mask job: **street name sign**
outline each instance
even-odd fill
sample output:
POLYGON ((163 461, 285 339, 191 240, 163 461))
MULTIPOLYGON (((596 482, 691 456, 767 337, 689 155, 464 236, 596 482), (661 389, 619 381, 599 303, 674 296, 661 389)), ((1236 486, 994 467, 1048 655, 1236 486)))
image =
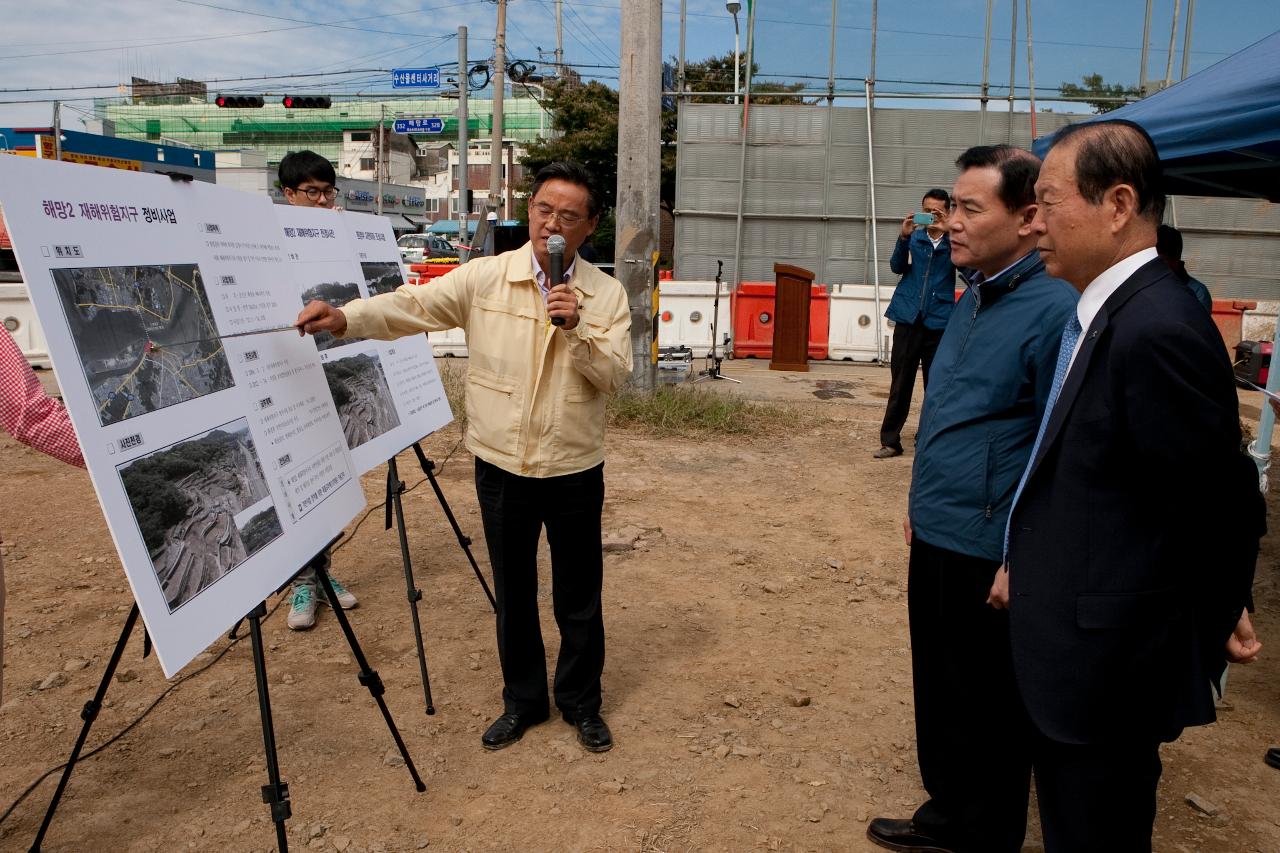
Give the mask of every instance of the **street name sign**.
POLYGON ((393 69, 393 88, 438 88, 440 84, 439 69, 433 66, 432 68, 403 69, 393 69))

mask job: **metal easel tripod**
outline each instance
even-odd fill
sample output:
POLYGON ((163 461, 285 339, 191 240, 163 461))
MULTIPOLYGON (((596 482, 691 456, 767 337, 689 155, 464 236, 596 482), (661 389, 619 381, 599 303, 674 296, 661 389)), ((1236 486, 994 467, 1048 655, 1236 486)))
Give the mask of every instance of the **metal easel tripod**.
MULTIPOLYGON (((249 625, 269 784, 262 786, 262 799, 269 807, 276 832, 278 849, 283 853, 288 849, 284 823, 291 815, 288 786, 280 777, 261 631, 261 620, 267 613, 265 602, 261 602, 243 618, 249 625)), ((81 713, 83 725, 30 850, 38 853, 75 767, 139 615, 136 601, 131 608, 93 699, 86 703, 81 713)), ((377 671, 371 668, 338 601, 329 576, 323 565, 310 566, 315 569, 318 582, 335 613, 345 637, 360 668, 358 679, 370 692, 381 712, 419 793, 426 789, 383 698, 385 688, 377 671)), ((149 641, 144 635, 144 658, 149 648, 149 641)))
MULTIPOLYGON (((390 529, 394 521, 398 534, 399 542, 424 694, 426 713, 431 716, 435 713, 424 649, 419 608, 423 596, 415 581, 407 536, 402 499, 406 484, 399 478, 397 461, 393 455, 387 462, 387 491, 385 529, 390 529)), ((411 446, 461 547, 492 606, 496 610, 496 601, 470 549, 471 539, 463 534, 435 476, 435 462, 427 458, 418 441, 411 446)))

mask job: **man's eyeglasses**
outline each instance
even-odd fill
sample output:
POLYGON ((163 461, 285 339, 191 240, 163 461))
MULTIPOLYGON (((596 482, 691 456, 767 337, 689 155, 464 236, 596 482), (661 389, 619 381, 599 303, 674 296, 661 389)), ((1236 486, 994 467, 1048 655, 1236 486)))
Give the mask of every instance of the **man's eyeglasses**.
POLYGON ((322 197, 330 201, 336 198, 338 191, 336 187, 330 187, 322 189, 314 187, 294 189, 294 192, 303 194, 311 201, 317 201, 322 197))
POLYGON ((557 211, 549 205, 542 203, 534 203, 530 208, 540 219, 548 220, 554 217, 565 227, 572 227, 584 221, 586 217, 572 211, 557 211))

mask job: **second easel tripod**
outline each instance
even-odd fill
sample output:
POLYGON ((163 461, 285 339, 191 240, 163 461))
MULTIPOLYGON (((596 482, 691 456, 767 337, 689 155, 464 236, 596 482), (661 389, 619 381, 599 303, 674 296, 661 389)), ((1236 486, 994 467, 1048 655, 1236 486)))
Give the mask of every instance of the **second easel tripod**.
MULTIPOLYGON (((288 849, 285 821, 292 815, 287 782, 281 780, 267 681, 260 620, 268 614, 263 601, 243 618, 249 622, 252 651, 269 783, 261 788, 262 801, 269 807, 276 832, 278 849, 282 853, 288 849)), ((105 695, 139 615, 139 607, 134 602, 93 699, 86 703, 81 713, 83 724, 30 851, 39 853, 46 835, 93 724, 102 706, 105 695)), ((359 666, 358 681, 369 690, 380 710, 418 792, 426 789, 383 698, 385 688, 377 671, 371 669, 347 618, 341 607, 326 568, 308 563, 308 567, 314 568, 317 580, 337 618, 346 639, 359 666)))
MULTIPOLYGON (((415 582, 408 542, 402 502, 405 484, 399 477, 396 458, 392 456, 388 461, 385 529, 390 529, 394 520, 397 528, 421 676, 424 690, 426 713, 431 716, 435 713, 424 649, 419 611, 419 603, 423 597, 415 582)), ((461 548, 496 613, 496 600, 470 549, 471 539, 463 533, 435 476, 435 463, 427 457, 417 441, 411 445, 461 548)))

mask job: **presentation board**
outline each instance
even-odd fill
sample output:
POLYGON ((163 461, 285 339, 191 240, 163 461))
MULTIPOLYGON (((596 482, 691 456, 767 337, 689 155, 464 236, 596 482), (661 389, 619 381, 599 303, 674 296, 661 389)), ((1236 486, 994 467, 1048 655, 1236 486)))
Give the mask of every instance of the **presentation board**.
POLYGON ((48 340, 50 355, 108 526, 166 676, 174 674, 322 549, 366 503, 314 341, 291 330, 235 337, 219 337, 292 325, 299 309, 292 281, 274 205, 266 198, 200 183, 179 183, 166 177, 0 155, 0 199, 33 305, 48 340))
MULTIPOLYGON (((448 424, 452 418, 426 335, 420 334, 390 342, 335 337, 325 331, 312 337, 358 474, 366 473, 416 441, 448 424)), ((354 299, 388 292, 405 283, 405 275, 392 229, 386 217, 369 214, 276 205, 275 211, 298 297, 297 309, 315 299, 339 307, 354 299)))

